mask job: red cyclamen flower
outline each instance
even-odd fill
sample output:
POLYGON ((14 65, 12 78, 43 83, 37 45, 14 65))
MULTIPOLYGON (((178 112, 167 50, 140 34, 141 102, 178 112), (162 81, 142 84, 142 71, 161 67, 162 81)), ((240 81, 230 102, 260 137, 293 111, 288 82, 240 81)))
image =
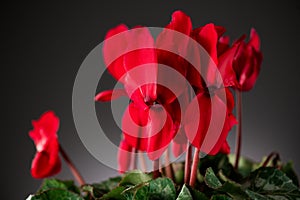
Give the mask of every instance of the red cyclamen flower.
POLYGON ((189 140, 192 144, 192 145, 208 154, 213 155, 223 151, 229 152, 228 145, 226 148, 226 139, 229 132, 236 123, 235 118, 232 113, 234 105, 234 99, 228 87, 235 85, 236 80, 231 77, 235 75, 232 69, 232 62, 238 45, 234 45, 231 47, 227 44, 228 38, 221 36, 225 31, 224 27, 216 26, 213 24, 207 24, 207 25, 193 30, 192 35, 194 39, 202 45, 207 52, 210 58, 206 63, 201 63, 202 70, 202 74, 197 73, 195 69, 190 67, 187 76, 190 82, 193 86, 196 92, 196 96, 189 105, 185 114, 185 131, 189 140), (200 114, 200 119, 195 124, 195 120, 199 114, 194 112, 199 110, 200 114), (221 119, 220 111, 225 111, 225 118, 221 119), (220 83, 220 79, 217 78, 218 72, 222 77, 222 83, 220 83), (214 104, 215 108, 216 109, 212 110, 212 105, 214 104), (203 143, 206 137, 206 144, 203 143), (220 131, 218 127, 222 127, 220 131))
POLYGON ((235 71, 238 84, 236 88, 241 91, 248 91, 252 89, 256 81, 260 71, 262 60, 262 54, 260 50, 260 39, 255 29, 251 29, 250 38, 249 42, 247 43, 242 40, 237 42, 239 45, 239 47, 236 53, 235 58, 233 62, 233 70, 235 71))
POLYGON ((190 18, 180 11, 175 11, 172 16, 172 21, 167 25, 165 30, 158 36, 155 42, 148 29, 143 27, 137 27, 130 30, 124 25, 120 25, 108 32, 104 43, 103 50, 104 59, 107 65, 108 71, 119 81, 124 84, 124 91, 120 90, 114 91, 103 91, 94 98, 98 101, 103 101, 112 100, 127 93, 131 101, 123 116, 122 127, 124 138, 127 144, 136 149, 147 152, 150 159, 155 160, 160 156, 174 137, 179 128, 178 121, 180 121, 180 108, 174 93, 181 94, 186 90, 186 83, 184 79, 174 81, 174 76, 170 76, 167 71, 159 67, 159 64, 164 64, 179 72, 184 77, 187 70, 187 63, 179 56, 173 53, 160 49, 170 49, 174 50, 179 49, 183 54, 184 48, 180 47, 187 41, 176 41, 175 36, 166 29, 174 30, 189 35, 192 29, 190 18), (158 83, 170 83, 174 86, 172 91, 158 83), (132 49, 134 46, 137 50, 126 52, 127 49, 132 49), (116 37, 111 37, 117 34, 120 34, 116 37), (145 79, 148 83, 144 84, 145 79))
POLYGON ((61 170, 61 162, 59 156, 59 144, 57 136, 57 132, 59 127, 59 118, 55 115, 53 111, 47 111, 37 120, 32 121, 32 126, 33 124, 34 129, 29 132, 29 136, 31 137, 35 144, 37 152, 34 159, 33 158, 31 169, 31 173, 34 178, 43 178, 55 175, 61 170))

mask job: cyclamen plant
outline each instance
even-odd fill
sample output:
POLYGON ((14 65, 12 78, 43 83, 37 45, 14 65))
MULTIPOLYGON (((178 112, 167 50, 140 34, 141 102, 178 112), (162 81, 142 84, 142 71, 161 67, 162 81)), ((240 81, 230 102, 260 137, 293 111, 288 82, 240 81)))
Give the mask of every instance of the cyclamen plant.
POLYGON ((241 98, 242 92, 251 90, 254 86, 259 73, 262 61, 262 54, 260 50, 260 39, 255 29, 251 29, 249 41, 245 42, 246 36, 242 36, 231 44, 228 36, 224 36, 225 28, 211 23, 204 26, 193 29, 190 17, 181 11, 175 11, 172 16, 172 20, 158 36, 155 40, 146 27, 136 27, 130 30, 123 24, 108 31, 105 42, 116 35, 121 35, 118 41, 123 44, 119 46, 108 42, 104 43, 103 54, 107 69, 116 80, 122 83, 124 89, 104 91, 96 95, 95 101, 100 102, 112 101, 122 96, 127 96, 130 101, 123 115, 122 124, 122 137, 119 147, 118 159, 119 163, 119 172, 125 174, 97 184, 86 184, 82 177, 63 149, 58 140, 57 133, 59 126, 59 120, 52 110, 43 114, 39 120, 33 122, 34 129, 28 133, 35 143, 37 152, 32 164, 31 173, 34 178, 45 178, 58 174, 61 168, 60 155, 65 160, 79 185, 79 188, 72 182, 53 179, 46 179, 40 189, 35 195, 31 195, 28 199, 60 199, 64 198, 75 199, 300 199, 300 193, 298 179, 290 163, 284 164, 280 161, 278 153, 273 153, 261 163, 256 163, 240 156, 242 131, 242 103, 241 98), (199 49, 190 45, 189 41, 175 41, 175 35, 167 30, 184 34, 203 47, 210 58, 201 74, 186 60, 179 55, 157 48, 147 48, 134 50, 117 57, 115 61, 109 62, 118 48, 128 48, 138 43, 147 43, 146 46, 161 47, 170 46, 174 49, 183 49, 182 55, 192 52, 193 56, 201 57, 199 49), (217 123, 212 123, 214 116, 218 118, 220 110, 224 110, 225 115, 222 126, 211 148, 205 148, 205 139, 211 130, 218 130, 217 123), (144 166, 143 159, 138 159, 133 155, 138 152, 146 152, 149 159, 153 161, 153 170, 149 173, 142 172, 137 170, 137 162, 144 166), (230 147, 226 139, 234 125, 237 125, 235 156, 230 154, 230 147), (159 67, 158 63, 166 65, 184 77, 188 81, 176 80, 159 67), (185 153, 185 161, 181 163, 170 163, 169 152, 170 147, 175 158, 185 153), (160 80, 172 81, 175 92, 160 84, 160 80), (147 65, 137 72, 136 77, 130 72, 142 65, 147 65), (151 81, 149 83, 140 85, 138 79, 151 81), (160 162, 164 153, 165 166, 161 166, 160 162), (223 82, 221 85, 216 76, 220 74, 223 82), (208 155, 200 159, 200 151, 208 155), (235 102, 234 93, 236 98, 236 117, 234 112, 235 102), (200 118, 195 117, 195 112, 199 112, 200 118), (213 104, 218 109, 212 109, 213 104))

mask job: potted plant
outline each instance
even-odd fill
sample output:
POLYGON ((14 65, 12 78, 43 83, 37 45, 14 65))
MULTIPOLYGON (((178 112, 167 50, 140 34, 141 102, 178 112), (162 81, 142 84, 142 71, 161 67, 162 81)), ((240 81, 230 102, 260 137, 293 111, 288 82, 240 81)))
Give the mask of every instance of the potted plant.
POLYGON ((255 29, 251 29, 249 40, 242 36, 231 43, 229 37, 225 35, 225 28, 211 23, 193 29, 190 17, 181 11, 175 11, 169 24, 159 32, 156 38, 151 35, 150 28, 139 26, 129 30, 125 25, 120 25, 108 31, 102 48, 104 61, 109 72, 116 80, 122 84, 123 88, 100 92, 95 98, 96 102, 111 101, 123 96, 128 97, 129 103, 123 114, 121 139, 117 156, 120 175, 99 183, 86 183, 59 142, 57 135, 60 120, 53 111, 46 112, 37 120, 33 122, 33 130, 28 133, 35 143, 37 152, 32 162, 31 174, 35 178, 45 178, 42 185, 36 194, 30 195, 27 199, 125 199, 204 199, 300 199, 299 182, 291 162, 282 163, 278 153, 273 152, 258 163, 241 156, 242 120, 242 93, 252 89, 258 77, 263 57, 260 48, 260 38, 255 29), (64 159, 73 174, 77 184, 73 182, 47 178, 58 173, 62 167, 60 158, 64 159), (236 151, 230 155, 230 147, 226 140, 228 133, 236 125, 236 151), (146 171, 145 156, 154 165, 150 171, 146 171), (176 158, 183 155, 185 159, 181 162, 173 162, 170 157, 176 158))

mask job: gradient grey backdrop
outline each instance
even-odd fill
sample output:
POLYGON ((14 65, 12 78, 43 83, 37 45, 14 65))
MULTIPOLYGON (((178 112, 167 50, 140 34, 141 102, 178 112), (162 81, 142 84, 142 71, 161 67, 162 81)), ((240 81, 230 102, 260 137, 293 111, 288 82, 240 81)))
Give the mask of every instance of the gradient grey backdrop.
MULTIPOLYGON (((59 137, 61 142, 88 182, 96 182, 117 174, 117 172, 104 166, 93 158, 85 149, 77 136, 72 116, 72 88, 76 73, 86 55, 98 44, 102 41, 106 31, 120 23, 125 23, 130 26, 141 25, 157 27, 165 26, 170 20, 171 13, 179 8, 191 16, 195 28, 209 22, 227 27, 227 34, 234 38, 238 37, 243 33, 248 33, 251 27, 255 27, 261 36, 264 59, 261 73, 254 90, 244 95, 244 123, 243 154, 255 159, 267 154, 274 150, 279 151, 284 160, 294 160, 296 169, 300 173, 299 143, 300 139, 299 127, 300 123, 299 64, 300 28, 300 7, 297 1, 286 1, 267 3, 263 1, 180 1, 155 1, 135 2, 127 0, 118 2, 114 1, 103 1, 84 3, 63 3, 59 2, 28 4, 23 3, 1 6, 1 11, 3 40, 1 44, 2 106, 3 114, 1 148, 3 157, 1 159, 1 199, 24 199, 28 194, 36 191, 41 182, 30 177, 30 165, 35 152, 35 148, 27 133, 31 128, 31 119, 35 119, 46 110, 53 109, 61 119, 59 137)), ((118 137, 119 129, 106 123, 106 129, 110 131, 114 140, 118 137)), ((73 178, 64 165, 63 170, 57 177, 63 179, 73 178)), ((105 84, 113 79, 106 77, 102 81, 102 88, 110 88, 112 84, 105 84)), ((103 112, 108 112, 108 104, 96 105, 103 112)), ((234 134, 230 134, 230 141, 233 145, 234 134)), ((110 122, 109 117, 103 121, 110 122)))

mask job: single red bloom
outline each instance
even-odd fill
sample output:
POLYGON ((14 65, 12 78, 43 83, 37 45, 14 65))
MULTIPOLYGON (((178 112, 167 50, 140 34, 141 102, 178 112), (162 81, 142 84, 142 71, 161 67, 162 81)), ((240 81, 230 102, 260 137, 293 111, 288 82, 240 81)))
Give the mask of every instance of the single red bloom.
MULTIPOLYGON (((235 73, 232 68, 232 63, 239 44, 236 44, 231 47, 229 45, 229 38, 221 35, 225 32, 225 28, 210 23, 202 27, 193 30, 192 36, 206 51, 210 57, 206 62, 201 62, 201 77, 192 66, 190 67, 187 75, 188 79, 195 89, 196 96, 189 105, 185 114, 185 131, 188 139, 195 147, 200 149, 207 154, 214 155, 220 151, 225 144, 227 136, 232 127, 236 122, 235 118, 232 113, 234 103, 234 99, 228 87, 236 85, 235 73), (225 111, 225 119, 221 119, 220 111, 225 111), (212 111, 212 105, 215 105, 216 110, 212 111), (221 75, 222 79, 218 78, 218 74, 221 75), (225 89, 225 95, 221 91, 225 89), (224 127, 220 130, 218 130, 219 127, 224 127), (208 94, 210 90, 213 94, 208 94)), ((198 54, 202 54, 200 50, 198 54)))
POLYGON ((29 136, 31 137, 35 144, 37 152, 32 162, 31 173, 34 178, 43 178, 55 175, 61 170, 61 162, 59 156, 59 144, 57 136, 57 132, 59 127, 59 118, 55 115, 53 111, 48 111, 41 115, 40 119, 32 121, 32 126, 33 124, 34 129, 29 132, 29 136))
POLYGON ((235 58, 233 62, 233 68, 236 74, 236 80, 237 78, 238 85, 236 85, 236 88, 241 91, 248 91, 252 89, 256 81, 260 71, 263 56, 260 50, 260 39, 255 29, 251 29, 250 38, 249 42, 247 43, 242 40, 237 42, 238 44, 239 42, 239 47, 236 53, 235 58))
POLYGON ((186 88, 186 81, 183 79, 174 81, 174 76, 170 76, 165 68, 157 67, 160 63, 168 66, 179 72, 184 77, 187 70, 187 62, 178 55, 161 49, 170 49, 180 51, 181 55, 185 53, 185 49, 181 45, 187 46, 188 41, 175 41, 176 37, 166 29, 171 29, 189 35, 192 29, 190 18, 180 11, 175 11, 172 16, 172 21, 167 25, 165 30, 158 36, 155 42, 147 28, 139 27, 129 30, 125 25, 121 25, 109 31, 104 42, 103 51, 104 58, 109 72, 119 81, 124 84, 124 90, 102 92, 95 97, 96 101, 103 101, 112 100, 126 93, 131 101, 123 116, 122 127, 124 138, 130 146, 142 151, 146 151, 150 159, 154 160, 159 158, 174 137, 179 127, 177 124, 180 107, 176 100, 176 96, 184 92, 186 88), (172 91, 160 83, 169 84, 173 86, 172 91), (124 53, 127 49, 132 49, 134 48, 138 49, 124 53), (112 37, 118 33, 120 37, 112 37))

